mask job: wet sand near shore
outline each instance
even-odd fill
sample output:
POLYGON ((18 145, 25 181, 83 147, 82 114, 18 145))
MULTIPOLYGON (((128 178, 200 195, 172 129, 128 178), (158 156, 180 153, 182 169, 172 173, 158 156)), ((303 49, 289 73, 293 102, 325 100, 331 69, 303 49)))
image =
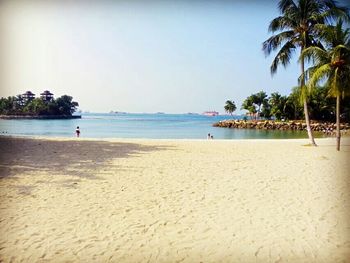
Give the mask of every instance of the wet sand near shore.
POLYGON ((336 152, 334 139, 318 139, 319 147, 310 147, 307 140, 128 140, 37 139, 0 137, 0 262, 350 262, 350 138, 343 139, 341 152, 336 152))

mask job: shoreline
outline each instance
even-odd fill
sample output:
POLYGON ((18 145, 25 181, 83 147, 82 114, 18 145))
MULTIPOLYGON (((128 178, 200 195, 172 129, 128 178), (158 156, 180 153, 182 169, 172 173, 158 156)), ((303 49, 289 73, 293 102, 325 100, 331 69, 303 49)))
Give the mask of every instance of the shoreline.
MULTIPOLYGON (((18 135, 0 134, 0 138, 9 138, 32 139, 42 140, 59 141, 106 141, 110 142, 135 141, 141 142, 139 141, 162 142, 202 142, 206 141, 211 142, 272 142, 276 141, 277 142, 299 142, 297 141, 304 142, 309 142, 309 138, 301 138, 279 139, 274 138, 268 139, 264 138, 260 139, 255 138, 253 139, 215 139, 211 140, 205 139, 181 139, 173 138, 175 139, 152 138, 133 138, 113 137, 115 138, 105 137, 98 138, 92 137, 64 137, 54 136, 18 135)), ((334 141, 335 144, 336 137, 324 137, 322 138, 315 138, 316 141, 334 141)), ((346 140, 348 137, 350 140, 350 135, 346 134, 341 137, 341 141, 342 139, 346 140)))

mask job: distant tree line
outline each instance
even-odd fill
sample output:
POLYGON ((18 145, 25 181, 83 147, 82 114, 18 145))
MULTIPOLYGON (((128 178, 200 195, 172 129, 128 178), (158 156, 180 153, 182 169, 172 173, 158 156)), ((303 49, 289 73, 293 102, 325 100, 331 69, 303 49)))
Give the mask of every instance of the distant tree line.
MULTIPOLYGON (((300 120, 304 118, 303 102, 300 90, 300 87, 295 87, 289 95, 282 95, 278 92, 273 92, 269 97, 266 92, 262 91, 248 96, 243 102, 241 108, 247 111, 247 115, 252 119, 300 120)), ((327 87, 318 87, 313 89, 308 98, 309 112, 310 118, 313 120, 334 122, 336 118, 336 98, 327 96, 328 92, 327 87)), ((346 122, 350 122, 350 100, 345 100, 341 106, 341 121, 346 122)), ((232 114, 237 108, 234 101, 227 100, 224 108, 227 113, 232 114)))
POLYGON ((64 95, 55 99, 53 98, 53 94, 48 91, 46 91, 40 95, 42 96, 35 99, 35 95, 29 91, 21 95, 14 96, 10 96, 6 98, 0 98, 0 115, 30 115, 34 116, 47 115, 58 115, 71 116, 76 110, 79 104, 73 100, 72 96, 64 95))

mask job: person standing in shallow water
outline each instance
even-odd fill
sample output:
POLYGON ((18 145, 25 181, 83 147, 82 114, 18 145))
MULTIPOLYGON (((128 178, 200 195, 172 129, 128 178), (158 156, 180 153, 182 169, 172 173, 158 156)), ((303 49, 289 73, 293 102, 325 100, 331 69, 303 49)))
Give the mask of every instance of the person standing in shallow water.
POLYGON ((76 131, 76 136, 79 137, 80 137, 80 130, 79 126, 77 126, 76 131))

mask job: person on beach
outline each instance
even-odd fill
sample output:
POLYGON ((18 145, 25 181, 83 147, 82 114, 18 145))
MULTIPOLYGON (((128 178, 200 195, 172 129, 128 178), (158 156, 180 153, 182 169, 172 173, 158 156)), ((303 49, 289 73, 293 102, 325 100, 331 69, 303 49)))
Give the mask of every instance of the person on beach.
POLYGON ((79 126, 77 126, 76 131, 76 136, 79 137, 80 137, 80 130, 79 126))
POLYGON ((211 139, 211 136, 209 132, 207 135, 207 138, 208 140, 211 139))

